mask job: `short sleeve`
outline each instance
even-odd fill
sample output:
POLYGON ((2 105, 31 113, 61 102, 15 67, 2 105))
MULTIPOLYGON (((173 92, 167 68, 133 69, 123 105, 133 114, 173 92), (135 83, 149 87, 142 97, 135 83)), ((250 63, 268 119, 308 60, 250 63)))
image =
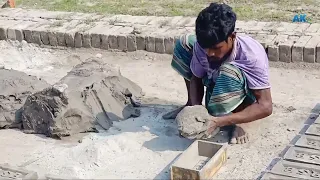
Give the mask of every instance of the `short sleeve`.
POLYGON ((199 44, 196 42, 194 47, 193 50, 193 55, 190 66, 192 72, 194 76, 198 77, 199 78, 203 78, 206 74, 207 73, 206 68, 206 64, 208 63, 207 58, 205 51, 201 48, 199 44))
POLYGON ((269 58, 261 56, 263 57, 258 57, 262 59, 257 60, 253 68, 248 71, 248 69, 246 72, 248 76, 247 77, 247 82, 249 89, 257 90, 262 89, 266 89, 270 88, 269 75, 268 59, 269 58))

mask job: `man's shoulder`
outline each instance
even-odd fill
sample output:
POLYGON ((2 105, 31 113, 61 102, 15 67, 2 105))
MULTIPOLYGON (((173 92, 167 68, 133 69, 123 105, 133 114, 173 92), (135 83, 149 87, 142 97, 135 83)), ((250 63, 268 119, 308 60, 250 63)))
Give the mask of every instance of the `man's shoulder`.
POLYGON ((237 37, 237 42, 238 40, 240 50, 244 55, 249 56, 256 56, 261 58, 262 57, 266 57, 266 52, 263 46, 255 39, 247 35, 240 35, 238 36, 237 37))

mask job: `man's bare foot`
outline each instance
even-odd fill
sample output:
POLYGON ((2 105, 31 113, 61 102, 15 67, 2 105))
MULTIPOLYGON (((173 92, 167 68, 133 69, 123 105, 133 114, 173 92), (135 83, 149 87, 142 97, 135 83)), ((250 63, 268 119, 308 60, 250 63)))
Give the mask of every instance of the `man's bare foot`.
POLYGON ((179 113, 185 106, 181 106, 183 107, 180 107, 163 115, 162 118, 166 120, 171 119, 175 119, 176 117, 179 113))
POLYGON ((233 144, 243 144, 249 142, 249 139, 247 131, 248 126, 244 124, 240 124, 242 125, 236 125, 232 134, 232 137, 230 143, 233 144))

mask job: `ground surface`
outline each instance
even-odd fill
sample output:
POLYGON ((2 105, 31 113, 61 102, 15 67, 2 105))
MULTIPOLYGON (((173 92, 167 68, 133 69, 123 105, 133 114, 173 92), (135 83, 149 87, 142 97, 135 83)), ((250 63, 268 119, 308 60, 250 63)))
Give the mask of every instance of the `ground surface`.
MULTIPOLYGON (((186 96, 183 80, 170 67, 170 56, 154 54, 143 52, 135 52, 130 54, 83 49, 73 50, 69 49, 65 50, 42 49, 29 44, 9 43, 0 40, 0 65, 22 71, 45 79, 50 83, 54 83, 62 77, 76 64, 90 57, 101 57, 101 60, 114 64, 118 64, 121 69, 122 74, 140 85, 154 104, 154 107, 142 109, 142 117, 115 123, 113 128, 103 133, 86 135, 82 143, 72 142, 64 142, 48 139, 42 136, 25 134, 17 130, 0 130, 0 163, 8 163, 12 165, 25 167, 30 170, 57 175, 67 175, 82 178, 100 178, 145 179, 156 178, 169 179, 169 167, 173 160, 190 145, 190 141, 179 138, 175 121, 164 121, 161 116, 173 108, 167 104, 185 104, 186 96)), ((255 124, 250 137, 252 141, 248 144, 229 146, 227 163, 219 172, 217 178, 226 179, 252 179, 257 177, 277 154, 281 152, 293 137, 297 134, 311 109, 320 101, 320 94, 319 81, 320 75, 319 66, 306 64, 286 65, 277 63, 270 68, 274 109, 273 115, 255 124)))
MULTIPOLYGON (((16 0, 18 7, 37 8, 42 8, 50 10, 86 12, 94 12, 103 13, 139 15, 174 16, 180 15, 185 16, 196 16, 202 8, 206 7, 213 0, 136 0, 16 0)), ((217 2, 225 2, 232 6, 237 14, 240 20, 286 21, 291 21, 294 15, 301 13, 306 14, 308 18, 310 18, 311 22, 320 22, 320 16, 319 11, 320 5, 319 0, 306 0, 302 1, 282 0, 218 0, 217 2)))

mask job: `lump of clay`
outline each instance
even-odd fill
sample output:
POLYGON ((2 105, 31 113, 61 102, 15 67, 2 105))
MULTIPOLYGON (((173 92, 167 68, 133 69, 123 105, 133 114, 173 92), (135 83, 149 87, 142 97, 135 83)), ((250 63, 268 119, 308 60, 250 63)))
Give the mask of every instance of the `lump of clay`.
POLYGON ((207 135, 206 132, 209 127, 207 122, 213 116, 210 116, 207 110, 204 106, 200 105, 195 105, 197 106, 187 106, 181 110, 179 114, 177 115, 176 120, 178 125, 178 129, 181 135, 186 138, 191 139, 204 139, 209 138, 219 132, 219 128, 216 129, 211 135, 207 135))
POLYGON ((0 129, 7 128, 17 128, 21 127, 21 108, 25 102, 28 96, 35 92, 39 91, 49 86, 47 82, 40 80, 34 76, 30 76, 25 73, 14 70, 5 69, 0 67, 0 129))
POLYGON ((130 117, 136 117, 140 115, 140 111, 131 104, 130 97, 138 98, 142 96, 142 89, 134 83, 121 75, 120 71, 110 65, 94 60, 90 60, 76 66, 64 77, 57 83, 52 86, 41 91, 33 94, 27 98, 26 102, 22 110, 22 115, 23 127, 26 133, 35 133, 44 134, 51 137, 59 138, 78 133, 96 131, 95 126, 97 124, 101 125, 104 129, 108 129, 112 125, 112 121, 126 119, 130 117))

